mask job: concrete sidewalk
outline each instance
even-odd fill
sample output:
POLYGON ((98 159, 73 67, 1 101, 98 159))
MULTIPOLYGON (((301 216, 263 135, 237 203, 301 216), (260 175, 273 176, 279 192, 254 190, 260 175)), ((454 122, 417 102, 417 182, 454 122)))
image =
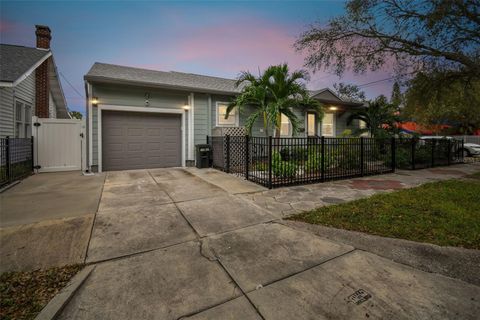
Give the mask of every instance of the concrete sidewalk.
MULTIPOLYGON (((186 169, 158 169, 108 173, 88 252, 87 260, 97 267, 62 312, 60 319, 340 319, 374 318, 379 319, 476 319, 480 311, 480 287, 460 280, 422 271, 359 249, 353 246, 279 223, 283 214, 281 208, 265 206, 254 197, 270 197, 270 192, 280 192, 272 199, 279 203, 309 201, 325 204, 339 202, 374 193, 388 187, 387 191, 433 179, 432 173, 439 177, 460 176, 457 172, 441 173, 418 171, 410 176, 398 174, 398 178, 381 176, 315 185, 239 194, 229 189, 232 184, 220 181, 232 177, 220 172, 210 176, 210 181, 186 169), (308 200, 306 195, 321 189, 313 200, 308 200)), ((475 170, 469 167, 455 168, 463 174, 475 170)))

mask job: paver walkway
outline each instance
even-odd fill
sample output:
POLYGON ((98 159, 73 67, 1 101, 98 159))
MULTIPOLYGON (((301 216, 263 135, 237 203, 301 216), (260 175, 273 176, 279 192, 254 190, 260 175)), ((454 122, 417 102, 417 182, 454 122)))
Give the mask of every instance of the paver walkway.
MULTIPOLYGON (((310 190, 322 190, 320 202, 315 198, 310 201, 325 204, 367 195, 376 191, 358 190, 341 182, 312 186, 258 191, 257 187, 244 182, 238 188, 247 193, 239 194, 227 188, 238 183, 224 183, 232 177, 227 175, 207 181, 190 170, 174 169, 108 172, 99 209, 96 216, 86 261, 95 264, 96 268, 62 312, 59 319, 351 319, 364 318, 413 319, 476 319, 480 311, 480 287, 459 280, 421 271, 391 261, 342 243, 336 242, 278 223, 282 213, 258 201, 259 197, 270 197, 270 193, 278 192, 273 198, 276 203, 292 204, 306 198, 310 190)), ((369 180, 396 180, 392 178, 376 177, 369 180)))
POLYGON ((259 192, 239 195, 244 199, 248 200, 280 217, 284 217, 305 211, 308 211, 320 207, 354 200, 372 195, 378 193, 389 192, 405 188, 412 188, 424 183, 462 177, 480 171, 480 162, 467 165, 458 165, 447 167, 440 167, 415 171, 397 170, 396 173, 358 178, 346 180, 339 180, 330 182, 299 186, 280 188, 259 192))

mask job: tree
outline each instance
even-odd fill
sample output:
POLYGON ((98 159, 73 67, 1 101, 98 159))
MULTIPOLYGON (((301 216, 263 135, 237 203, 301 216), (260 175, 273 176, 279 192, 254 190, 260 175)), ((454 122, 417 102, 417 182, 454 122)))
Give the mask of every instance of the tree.
POLYGON ((395 67, 397 75, 422 71, 450 72, 450 76, 461 78, 478 78, 480 74, 480 21, 478 0, 420 0, 416 1, 406 0, 349 0, 346 5, 346 14, 333 18, 325 25, 317 24, 301 35, 295 45, 298 50, 307 51, 306 65, 314 69, 333 69, 339 76, 350 66, 357 74, 370 70, 375 71, 386 65, 395 67))
POLYGON ((236 86, 243 86, 241 92, 227 108, 226 119, 234 108, 242 109, 248 106, 252 107, 256 110, 248 116, 245 125, 246 129, 250 133, 255 122, 260 118, 262 119, 266 136, 268 136, 270 128, 275 128, 277 137, 280 135, 281 117, 282 114, 288 118, 292 126, 292 132, 294 136, 299 131, 299 121, 293 109, 297 108, 304 109, 309 109, 317 112, 318 114, 323 115, 322 105, 316 100, 310 98, 305 86, 301 81, 308 79, 308 74, 302 70, 290 73, 287 63, 268 67, 263 73, 256 77, 249 72, 242 72, 237 79, 236 86))
POLYGON ((386 102, 385 96, 381 96, 373 101, 368 102, 368 106, 366 108, 353 112, 347 119, 347 124, 350 125, 355 120, 359 120, 365 122, 365 129, 358 129, 357 133, 369 132, 372 137, 379 138, 384 137, 388 130, 393 130, 398 119, 396 113, 396 109, 393 105, 386 102))
POLYGON ((77 111, 70 111, 69 113, 71 117, 71 118, 76 119, 82 119, 83 117, 82 113, 81 113, 77 111))
POLYGON ((365 92, 360 89, 357 85, 351 84, 346 84, 341 82, 339 83, 334 83, 333 86, 335 90, 335 91, 340 98, 345 100, 356 101, 362 102, 366 100, 365 92))
POLYGON ((405 94, 405 115, 427 127, 434 129, 440 124, 449 124, 456 128, 461 132, 467 134, 472 134, 476 129, 480 128, 480 80, 465 82, 458 79, 454 80, 449 79, 445 73, 419 73, 415 78, 411 80, 405 94))
POLYGON ((398 82, 394 82, 393 86, 392 91, 390 102, 393 105, 397 108, 402 104, 403 97, 402 96, 398 82))

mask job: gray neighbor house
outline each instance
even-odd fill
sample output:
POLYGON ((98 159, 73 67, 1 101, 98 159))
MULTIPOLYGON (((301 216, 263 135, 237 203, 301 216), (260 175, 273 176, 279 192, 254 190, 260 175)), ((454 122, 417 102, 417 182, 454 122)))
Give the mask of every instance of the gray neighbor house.
MULTIPOLYGON (((206 143, 207 135, 244 134, 243 124, 248 116, 248 110, 244 109, 242 113, 235 111, 225 120, 226 106, 241 89, 235 87, 235 80, 188 73, 156 71, 102 63, 95 63, 84 77, 87 100, 88 155, 87 160, 92 171, 99 171, 184 166, 194 165, 195 159, 195 145, 206 143)), ((297 136, 339 136, 344 130, 357 128, 362 124, 355 122, 348 126, 346 120, 352 109, 360 107, 361 104, 342 100, 329 89, 325 88, 311 92, 311 96, 326 105, 326 113, 320 124, 317 120, 315 113, 297 111, 297 115, 304 125, 297 136)), ((282 117, 281 136, 291 136, 291 128, 286 117, 282 117)), ((255 136, 265 136, 262 123, 258 121, 251 134, 255 136)))
POLYGON ((36 25, 36 47, 29 47, 5 44, 0 44, 0 138, 10 137, 15 138, 29 138, 32 134, 32 115, 41 118, 70 118, 66 102, 53 56, 50 49, 51 31, 47 26, 36 25))

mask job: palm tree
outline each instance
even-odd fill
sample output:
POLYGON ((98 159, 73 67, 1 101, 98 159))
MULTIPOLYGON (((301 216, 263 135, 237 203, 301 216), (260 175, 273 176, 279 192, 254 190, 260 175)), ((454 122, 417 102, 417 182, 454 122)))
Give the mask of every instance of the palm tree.
POLYGON ((361 110, 359 110, 351 114, 347 119, 347 125, 349 125, 355 120, 359 120, 365 122, 365 128, 356 130, 359 134, 367 132, 373 137, 378 138, 385 134, 387 128, 395 128, 395 124, 398 120, 398 116, 396 114, 396 108, 391 104, 387 103, 383 97, 379 97, 373 101, 369 101, 367 107, 361 110))
POLYGON ((269 129, 273 127, 276 131, 276 136, 280 136, 281 116, 283 114, 288 118, 292 126, 292 132, 294 136, 298 131, 299 123, 298 118, 293 111, 294 108, 309 109, 323 115, 323 108, 319 102, 310 98, 304 84, 299 81, 308 79, 308 75, 304 70, 296 71, 290 74, 289 69, 287 64, 283 64, 269 67, 257 78, 248 72, 242 72, 237 79, 236 86, 244 85, 240 95, 227 107, 226 118, 235 107, 239 109, 249 106, 253 107, 256 109, 246 120, 245 126, 250 134, 253 126, 259 117, 263 118, 263 123, 266 136, 269 136, 269 129))

